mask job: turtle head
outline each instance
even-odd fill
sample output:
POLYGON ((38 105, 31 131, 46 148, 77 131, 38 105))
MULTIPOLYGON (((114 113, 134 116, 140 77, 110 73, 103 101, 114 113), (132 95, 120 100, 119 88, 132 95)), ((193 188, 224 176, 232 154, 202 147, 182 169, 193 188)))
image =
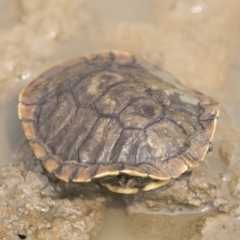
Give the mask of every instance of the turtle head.
POLYGON ((114 192, 125 194, 132 194, 136 193, 140 191, 148 191, 162 186, 168 183, 169 181, 170 180, 164 181, 154 180, 148 177, 142 177, 134 176, 123 174, 115 176, 110 176, 99 179, 99 180, 101 184, 102 185, 106 187, 110 190, 114 192))

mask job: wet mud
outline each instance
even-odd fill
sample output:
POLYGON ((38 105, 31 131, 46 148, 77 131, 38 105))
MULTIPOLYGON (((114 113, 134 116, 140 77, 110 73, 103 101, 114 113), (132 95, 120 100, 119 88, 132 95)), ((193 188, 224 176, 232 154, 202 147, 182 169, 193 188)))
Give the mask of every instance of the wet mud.
POLYGON ((27 141, 25 143, 16 154, 16 159, 19 163, 4 166, 0 168, 0 214, 0 239, 89 239, 97 235, 104 222, 103 214, 107 205, 111 203, 111 198, 102 191, 97 185, 91 184, 84 186, 80 184, 69 184, 61 182, 44 172, 38 161, 34 156, 27 141))

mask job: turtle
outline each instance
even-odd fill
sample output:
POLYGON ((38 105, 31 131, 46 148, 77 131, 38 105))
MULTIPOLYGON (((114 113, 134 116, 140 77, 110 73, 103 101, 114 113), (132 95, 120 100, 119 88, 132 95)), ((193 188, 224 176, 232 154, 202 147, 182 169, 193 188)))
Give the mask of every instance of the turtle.
POLYGON ((219 113, 219 102, 199 92, 186 87, 170 74, 158 67, 127 52, 115 50, 108 50, 91 54, 56 65, 29 83, 20 93, 18 105, 18 114, 25 134, 35 155, 40 161, 44 169, 63 181, 68 182, 97 182, 114 192, 125 194, 132 194, 142 191, 147 191, 158 188, 166 184, 172 179, 176 178, 198 166, 212 147, 212 141, 219 113))

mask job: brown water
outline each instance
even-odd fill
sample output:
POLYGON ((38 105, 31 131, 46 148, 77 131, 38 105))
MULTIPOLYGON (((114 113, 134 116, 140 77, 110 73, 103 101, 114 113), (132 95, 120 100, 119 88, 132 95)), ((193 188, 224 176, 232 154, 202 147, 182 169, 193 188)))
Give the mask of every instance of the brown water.
POLYGON ((23 133, 20 122, 19 122, 17 114, 17 98, 15 97, 16 98, 9 102, 4 106, 0 107, 0 116, 1 114, 0 129, 1 134, 0 137, 0 143, 1 147, 0 158, 1 165, 7 164, 10 163, 14 153, 17 150, 24 138, 23 133))
MULTIPOLYGON (((239 58, 240 48, 240 19, 239 14, 240 0, 225 0, 220 2, 216 0, 172 0, 168 1, 148 0, 130 0, 118 1, 104 0, 100 1, 92 0, 80 0, 64 1, 52 0, 43 4, 41 0, 37 0, 30 4, 27 0, 2 0, 0 4, 0 99, 1 103, 0 112, 0 165, 5 165, 12 161, 12 156, 24 138, 17 116, 17 97, 22 87, 33 78, 56 63, 63 60, 104 49, 114 49, 127 50, 160 66, 175 75, 184 84, 214 97, 220 101, 221 105, 222 122, 217 129, 216 144, 215 151, 206 159, 209 172, 223 176, 222 188, 225 196, 229 194, 229 198, 239 204, 239 193, 233 185, 238 185, 239 175, 233 170, 238 168, 239 153, 240 117, 239 105, 240 101, 240 62, 239 58), (224 184, 224 175, 227 179, 224 184)), ((96 240, 109 239, 160 239, 175 239, 180 236, 184 239, 223 239, 219 237, 214 238, 214 233, 210 231, 210 236, 206 233, 207 225, 204 219, 210 216, 217 219, 221 214, 214 209, 200 214, 186 214, 170 216, 159 214, 127 213, 121 196, 119 194, 119 208, 111 207, 106 212, 104 225, 96 240), (183 228, 185 234, 179 235, 183 228), (206 228, 201 228, 201 223, 206 228)), ((229 235, 231 239, 238 239, 233 236, 229 235)))

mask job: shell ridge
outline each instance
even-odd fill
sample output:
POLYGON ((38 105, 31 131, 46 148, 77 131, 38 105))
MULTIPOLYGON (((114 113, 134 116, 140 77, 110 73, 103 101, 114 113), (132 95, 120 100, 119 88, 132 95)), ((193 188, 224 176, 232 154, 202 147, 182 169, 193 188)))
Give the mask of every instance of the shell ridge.
POLYGON ((164 118, 173 123, 177 126, 183 131, 186 136, 188 136, 188 135, 184 128, 175 121, 175 120, 168 117, 164 117, 164 118))
POLYGON ((119 112, 118 115, 120 115, 128 106, 129 108, 129 105, 135 101, 139 100, 140 99, 150 98, 155 100, 157 99, 151 98, 153 97, 146 95, 148 96, 139 96, 131 98, 126 104, 119 112))
POLYGON ((81 149, 87 141, 89 139, 90 135, 98 121, 99 121, 99 118, 97 118, 95 122, 90 129, 89 132, 85 138, 82 142, 81 146, 80 144, 79 146, 76 150, 76 153, 78 153, 78 157, 77 161, 80 163, 81 163, 81 159, 79 157, 79 153, 81 149))
POLYGON ((98 70, 90 72, 88 72, 81 76, 71 88, 72 90, 76 89, 76 88, 85 78, 91 74, 91 75, 94 74, 98 73, 103 71, 103 69, 98 69, 98 70))
POLYGON ((93 179, 97 172, 100 166, 100 164, 93 164, 97 167, 96 168, 92 173, 90 177, 92 179, 93 179))
MULTIPOLYGON (((75 136, 74 140, 71 142, 75 143, 77 140, 79 136, 82 131, 81 127, 76 133, 75 136)), ((81 144, 76 148, 74 152, 75 152, 76 155, 79 151, 79 149, 83 143, 85 139, 88 135, 87 136, 82 140, 82 144, 81 144)), ((99 118, 95 115, 96 118, 95 119, 94 124, 93 122, 92 126, 93 128, 96 123, 98 119, 99 118)), ((70 152, 73 152, 71 151, 74 145, 75 144, 70 144, 72 145, 70 146, 68 155, 68 157, 70 152)), ((88 134, 89 134, 92 128, 91 128, 88 130, 88 134)), ((78 159, 75 160, 78 162, 78 159)))
POLYGON ((66 132, 62 138, 60 142, 58 142, 58 146, 63 148, 60 152, 65 152, 66 156, 66 159, 71 159, 75 158, 76 152, 77 154, 76 147, 78 148, 78 145, 75 145, 80 143, 84 140, 80 137, 83 136, 84 138, 85 133, 89 131, 89 128, 85 125, 92 125, 96 123, 97 118, 94 113, 90 108, 78 108, 74 115, 72 117, 68 126, 65 127, 68 129, 65 129, 61 130, 66 132), (84 115, 90 115, 92 111, 93 115, 91 119, 84 118, 84 115), (68 141, 66 143, 66 137, 68 141), (66 145, 65 147, 63 146, 66 145))
POLYGON ((118 82, 114 84, 113 84, 108 87, 94 100, 92 104, 93 104, 96 109, 97 109, 95 105, 98 100, 104 95, 105 95, 106 91, 107 92, 112 88, 118 85, 120 85, 128 82, 125 80, 124 81, 118 82))
MULTIPOLYGON (((75 104, 73 95, 69 92, 60 95, 55 106, 57 106, 48 118, 49 121, 47 122, 43 125, 41 125, 43 129, 43 132, 45 128, 45 132, 46 136, 45 137, 47 142, 52 141, 52 139, 57 137, 57 135, 63 131, 69 124, 74 116, 74 113, 76 113, 77 106, 75 104), (70 98, 69 99, 65 96, 62 95, 67 94, 69 93, 70 98), (62 114, 63 109, 64 110, 66 109, 65 115, 62 114), (60 101, 60 97, 65 98, 60 101), (71 105, 74 103, 74 106, 71 105)), ((39 132, 41 131, 39 127, 39 132)))

